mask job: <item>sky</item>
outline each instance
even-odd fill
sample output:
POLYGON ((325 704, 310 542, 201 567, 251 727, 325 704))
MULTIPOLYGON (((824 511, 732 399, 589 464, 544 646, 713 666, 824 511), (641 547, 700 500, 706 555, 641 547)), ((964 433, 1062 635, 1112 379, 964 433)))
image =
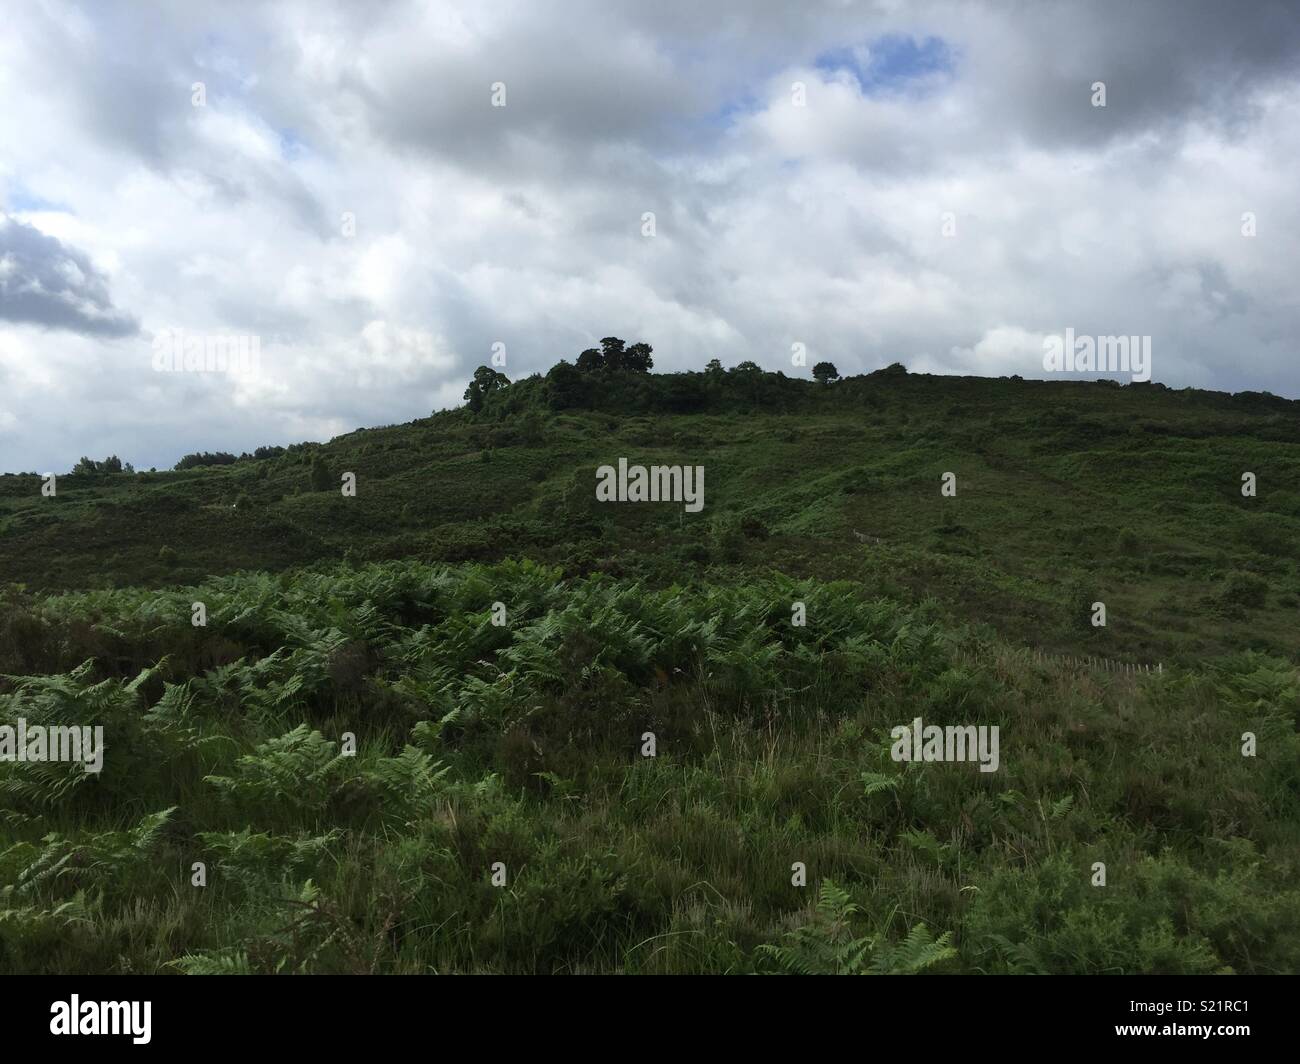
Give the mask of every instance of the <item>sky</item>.
POLYGON ((1152 378, 1173 387, 1266 391, 1299 399, 1300 13, 1295 2, 990 2, 602 0, 104 2, 8 4, 0 44, 0 471, 66 471, 83 455, 167 469, 184 453, 326 439, 358 427, 400 423, 458 403, 474 368, 502 352, 511 379, 541 371, 610 335, 653 344, 656 370, 700 369, 712 358, 805 376, 822 359, 853 375, 899 361, 915 372, 1042 377, 1046 337, 1063 334, 1150 336, 1152 378), (259 358, 252 373, 159 370, 159 350, 179 330, 190 338, 252 337, 259 358))

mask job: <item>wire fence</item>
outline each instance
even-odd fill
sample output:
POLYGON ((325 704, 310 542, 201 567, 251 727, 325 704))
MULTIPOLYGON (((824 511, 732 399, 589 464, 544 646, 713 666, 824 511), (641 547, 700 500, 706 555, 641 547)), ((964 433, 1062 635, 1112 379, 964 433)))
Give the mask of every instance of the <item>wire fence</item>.
POLYGON ((1049 661, 1075 668, 1087 668, 1114 674, 1136 675, 1141 674, 1163 674, 1163 663, 1128 662, 1091 655, 1078 656, 1053 653, 1034 648, 1032 652, 1035 660, 1042 662, 1049 661))

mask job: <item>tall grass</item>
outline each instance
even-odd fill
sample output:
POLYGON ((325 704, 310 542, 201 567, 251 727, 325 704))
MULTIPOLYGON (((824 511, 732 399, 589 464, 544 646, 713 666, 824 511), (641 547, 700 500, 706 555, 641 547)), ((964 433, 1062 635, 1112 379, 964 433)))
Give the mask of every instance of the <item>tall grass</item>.
POLYGON ((97 777, 74 765, 0 763, 0 970, 8 972, 975 972, 1281 972, 1300 965, 1300 678, 1291 663, 1254 652, 1142 677, 1065 674, 980 630, 947 623, 935 607, 864 598, 859 584, 782 578, 658 587, 602 576, 573 579, 533 562, 439 566, 407 561, 280 574, 242 573, 171 591, 133 589, 8 598, 0 641, 0 720, 103 726, 108 753, 97 777), (915 718, 1001 727, 1002 769, 986 775, 970 764, 895 764, 888 729, 915 718), (1240 755, 1242 732, 1258 735, 1258 757, 1240 755), (192 602, 207 605, 207 627, 190 625, 192 602), (792 603, 805 603, 807 625, 792 625, 792 603), (657 757, 642 757, 645 733, 654 732, 657 757), (1093 886, 1095 863, 1106 864, 1106 887, 1093 886), (807 886, 792 885, 796 862, 806 867, 807 886), (495 602, 506 605, 506 625, 492 623, 495 602))

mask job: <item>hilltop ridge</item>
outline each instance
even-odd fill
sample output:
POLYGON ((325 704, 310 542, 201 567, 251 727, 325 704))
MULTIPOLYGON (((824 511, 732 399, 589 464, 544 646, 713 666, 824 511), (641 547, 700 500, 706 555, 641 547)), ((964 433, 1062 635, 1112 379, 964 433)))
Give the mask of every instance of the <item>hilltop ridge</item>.
POLYGON ((903 597, 937 596, 958 614, 1035 645, 1074 650, 1078 638, 1115 659, 1151 661, 1244 646, 1294 655, 1300 645, 1293 621, 1300 601, 1300 404, 1272 396, 1170 390, 1161 385, 927 376, 896 367, 824 384, 743 367, 684 374, 582 371, 563 362, 550 372, 511 382, 487 366, 475 378, 492 380, 477 407, 443 412, 407 424, 357 430, 324 443, 258 449, 264 456, 164 473, 61 475, 55 498, 42 498, 40 477, 0 477, 0 581, 42 590, 187 582, 241 569, 278 570, 344 558, 357 562, 404 557, 453 562, 531 557, 574 574, 601 571, 664 585, 718 568, 755 566, 830 578, 845 577, 903 597), (708 493, 700 514, 667 504, 620 506, 597 502, 596 469, 619 458, 704 466, 708 493), (1099 632, 1075 626, 1080 608, 1100 598, 1122 622, 1099 632), (340 494, 343 473, 356 475, 356 497, 340 494), (941 495, 941 476, 954 473, 955 497, 941 495), (1257 495, 1242 496, 1245 473, 1254 473, 1257 495))

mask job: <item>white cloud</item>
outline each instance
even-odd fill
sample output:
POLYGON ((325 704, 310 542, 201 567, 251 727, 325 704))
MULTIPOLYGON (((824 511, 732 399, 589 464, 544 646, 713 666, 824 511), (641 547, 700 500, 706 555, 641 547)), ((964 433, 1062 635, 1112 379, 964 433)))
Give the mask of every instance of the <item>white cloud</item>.
MULTIPOLYGON (((1213 3, 1045 3, 1013 12, 998 3, 768 5, 575 1, 559 10, 529 3, 392 3, 376 7, 303 0, 242 7, 158 2, 111 8, 62 2, 15 9, 0 45, 0 98, 24 101, 0 112, 0 210, 76 253, 53 272, 75 293, 94 277, 96 300, 140 323, 141 336, 112 339, 29 321, 0 321, 4 409, 21 423, 5 430, 1 468, 67 468, 82 454, 116 453, 140 466, 172 464, 185 451, 245 449, 412 418, 459 399, 470 372, 504 341, 512 377, 544 369, 611 333, 652 343, 660 370, 747 359, 788 371, 792 341, 854 373, 900 360, 921 371, 1037 375, 1045 333, 1152 334, 1156 380, 1300 396, 1300 373, 1291 342, 1300 327, 1291 263, 1300 213, 1292 192, 1300 148, 1300 28, 1263 10, 1250 17, 1213 3), (264 374, 252 381, 152 373, 149 337, 172 327, 261 337, 264 374), (883 92, 824 62, 833 53, 869 71, 889 34, 942 39, 952 68, 916 81, 923 91, 883 92), (1108 108, 1090 107, 1089 85, 1107 80, 1108 108), (490 107, 489 85, 507 82, 507 108, 490 107), (207 83, 208 107, 191 106, 190 84, 207 83), (807 107, 792 106, 791 82, 807 83, 807 107), (1256 214, 1258 236, 1241 236, 1242 212, 1256 214), (644 211, 656 213, 657 236, 639 235, 644 211), (355 215, 356 235, 342 234, 342 213, 355 215)), ((1 256, 0 276, 12 282, 17 260, 1 256)))

